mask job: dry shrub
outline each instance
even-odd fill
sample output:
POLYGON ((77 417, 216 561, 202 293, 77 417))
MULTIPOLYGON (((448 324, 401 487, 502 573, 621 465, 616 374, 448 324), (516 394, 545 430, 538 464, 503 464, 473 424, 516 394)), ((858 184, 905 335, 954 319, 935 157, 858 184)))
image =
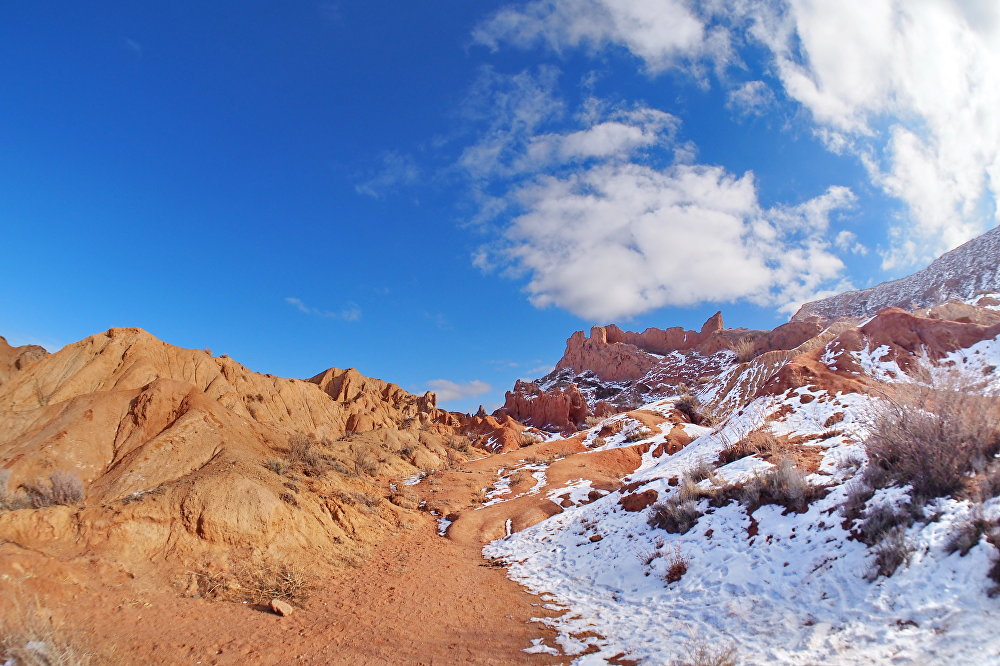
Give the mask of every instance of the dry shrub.
POLYGON ((670 666, 737 666, 737 657, 735 647, 731 645, 713 645, 703 642, 686 645, 688 653, 685 657, 673 660, 670 666))
POLYGON ((86 644, 85 639, 53 619, 51 613, 40 607, 37 601, 25 602, 18 594, 14 598, 4 598, 4 611, 0 616, 0 663, 11 664, 15 666, 82 666, 104 662, 86 644))
POLYGON ((275 458, 270 458, 264 461, 263 466, 270 471, 280 476, 284 476, 289 470, 289 466, 286 461, 275 458))
POLYGON ((814 486, 807 481, 803 472, 796 467, 792 458, 786 457, 778 461, 776 465, 763 473, 755 473, 749 480, 734 486, 735 498, 747 507, 748 512, 751 513, 761 506, 770 504, 782 506, 787 510, 801 513, 806 511, 810 503, 826 494, 828 488, 821 486, 814 486))
POLYGON ((692 424, 706 426, 711 426, 716 423, 716 419, 713 413, 695 396, 689 393, 685 393, 678 399, 674 402, 674 408, 683 414, 692 424))
POLYGON ((32 508, 40 508, 58 505, 76 506, 83 502, 84 494, 84 487, 82 481, 74 474, 61 471, 56 471, 51 473, 47 484, 42 481, 23 486, 28 498, 28 502, 32 508))
POLYGON ((730 349, 734 352, 737 362, 742 363, 749 361, 755 356, 755 344, 753 340, 750 336, 744 336, 730 343, 730 349))
POLYGON ((316 477, 321 476, 334 467, 335 461, 329 456, 320 451, 313 440, 304 434, 298 433, 289 437, 288 458, 292 465, 298 465, 305 476, 316 477))
POLYGON ((870 461, 863 478, 874 488, 892 485, 912 485, 915 505, 936 497, 956 494, 966 486, 968 473, 985 472, 989 460, 1000 451, 1000 399, 965 392, 961 386, 938 387, 919 384, 895 385, 869 419, 870 433, 865 445, 870 461))
POLYGON ((961 556, 965 556, 972 548, 979 544, 985 534, 990 542, 997 541, 1000 537, 1000 527, 996 523, 985 520, 980 507, 976 507, 968 518, 958 523, 946 546, 946 551, 950 553, 959 552, 961 556))
POLYGON ((675 546, 671 551, 667 561, 667 567, 664 574, 664 581, 669 584, 679 581, 688 570, 688 561, 681 550, 679 546, 675 546))
POLYGON ((354 450, 353 459, 354 472, 358 475, 376 476, 379 473, 380 465, 379 461, 373 450, 366 448, 354 450))
POLYGON ((628 433, 624 439, 625 442, 632 443, 647 439, 655 435, 652 430, 644 426, 639 426, 628 433))
POLYGON ((592 428, 603 422, 604 418, 592 415, 585 418, 584 423, 584 428, 592 428))
POLYGON ((880 543, 886 539, 895 529, 908 527, 915 521, 912 513, 904 509, 892 507, 888 505, 878 505, 867 510, 864 520, 860 522, 856 535, 859 540, 870 546, 880 543))
POLYGON ((914 549, 912 544, 905 538, 905 528, 898 526, 888 531, 874 547, 875 557, 872 567, 867 577, 871 582, 880 576, 888 577, 894 574, 898 567, 909 563, 914 549))
POLYGON ((281 599, 300 606, 309 596, 315 586, 313 577, 303 567, 287 562, 278 562, 264 556, 251 556, 239 562, 228 571, 213 570, 206 568, 192 573, 202 596, 212 599, 231 601, 249 601, 255 604, 267 604, 274 599, 281 599))

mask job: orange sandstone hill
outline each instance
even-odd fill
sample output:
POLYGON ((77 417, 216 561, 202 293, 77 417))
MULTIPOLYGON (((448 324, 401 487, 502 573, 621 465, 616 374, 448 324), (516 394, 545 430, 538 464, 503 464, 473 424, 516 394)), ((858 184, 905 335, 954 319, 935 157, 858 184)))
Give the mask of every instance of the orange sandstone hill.
POLYGON ((390 383, 362 376, 358 371, 331 368, 306 381, 255 373, 228 357, 172 346, 137 328, 114 328, 49 354, 39 347, 12 347, 0 339, 0 502, 9 510, 0 512, 0 552, 30 552, 55 557, 98 556, 133 571, 189 571, 202 563, 224 570, 248 555, 329 566, 355 558, 408 520, 416 505, 404 493, 388 493, 386 482, 445 467, 472 456, 476 442, 520 442, 522 426, 506 419, 450 413, 436 407, 434 394, 415 396, 390 383))

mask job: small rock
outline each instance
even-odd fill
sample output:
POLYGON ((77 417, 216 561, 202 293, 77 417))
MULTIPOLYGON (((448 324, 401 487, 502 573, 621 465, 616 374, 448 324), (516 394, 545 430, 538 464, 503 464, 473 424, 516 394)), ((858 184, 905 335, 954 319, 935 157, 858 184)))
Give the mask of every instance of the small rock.
POLYGON ((280 599, 273 599, 270 603, 270 609, 276 614, 280 616, 287 616, 294 612, 294 608, 290 604, 280 599))

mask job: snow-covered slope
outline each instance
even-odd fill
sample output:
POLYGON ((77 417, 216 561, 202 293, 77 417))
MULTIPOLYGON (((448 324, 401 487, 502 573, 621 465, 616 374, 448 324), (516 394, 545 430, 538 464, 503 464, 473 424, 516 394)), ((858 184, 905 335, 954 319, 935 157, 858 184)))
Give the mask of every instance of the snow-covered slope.
POLYGON ((924 269, 907 277, 883 283, 868 289, 849 292, 802 305, 791 321, 801 321, 813 316, 831 320, 840 317, 870 317, 884 307, 894 306, 909 310, 933 306, 951 300, 969 301, 982 294, 995 294, 1000 291, 1000 226, 941 256, 924 269))
MULTIPOLYGON (((528 651, 567 655, 574 664, 636 663, 647 664, 734 663, 693 658, 733 656, 738 664, 1000 664, 1000 598, 990 594, 1000 577, 1000 439, 995 420, 988 427, 997 445, 965 475, 964 487, 926 499, 909 483, 885 480, 869 455, 875 417, 893 386, 943 385, 958 371, 977 385, 976 390, 997 395, 1000 340, 994 328, 917 318, 897 311, 845 332, 779 367, 761 384, 778 388, 762 392, 712 429, 686 425, 694 441, 670 454, 660 444, 673 425, 667 422, 650 433, 640 467, 623 481, 623 487, 591 502, 574 505, 540 523, 490 543, 483 553, 508 564, 511 577, 539 594, 547 608, 567 611, 550 622, 560 633, 556 644, 535 643, 528 651), (948 350, 932 348, 931 327, 980 333, 948 350), (769 495, 767 479, 778 479, 792 490, 786 495, 769 495), (766 444, 749 449, 740 446, 755 440, 766 444), (909 333, 920 342, 907 349, 909 333)), ((670 414, 681 397, 675 396, 643 406, 645 411, 670 414)), ((613 417, 590 428, 585 441, 592 441, 609 422, 623 417, 613 417)), ((740 365, 729 372, 757 372, 752 364, 740 365)), ((607 439, 605 446, 617 446, 622 434, 607 439)), ((732 385, 720 376, 716 388, 732 385)), ((996 401, 981 404, 997 410, 996 401)))

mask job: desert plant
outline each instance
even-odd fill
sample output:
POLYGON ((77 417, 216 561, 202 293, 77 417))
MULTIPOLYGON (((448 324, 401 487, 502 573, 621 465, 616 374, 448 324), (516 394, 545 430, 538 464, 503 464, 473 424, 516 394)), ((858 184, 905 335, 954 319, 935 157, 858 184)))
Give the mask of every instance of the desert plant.
POLYGON ((687 656, 672 661, 670 666, 736 666, 737 662, 736 649, 731 645, 712 645, 702 642, 687 645, 687 656))
POLYGON ((693 424, 697 425, 710 426, 715 424, 716 420, 711 411, 695 396, 689 393, 684 393, 674 402, 674 408, 681 413, 693 424))
POLYGON ((873 488, 895 484, 912 486, 915 504, 936 497, 955 494, 965 486, 968 473, 985 470, 987 461, 1000 451, 1000 399, 965 392, 961 386, 940 387, 916 383, 895 386, 870 416, 870 433, 865 445, 870 460, 863 477, 873 488))
POLYGON ((5 600, 5 611, 0 618, 0 660, 13 666, 85 666, 95 662, 96 654, 84 645, 84 639, 54 619, 48 611, 40 607, 37 601, 27 602, 19 596, 5 600))
POLYGON ((730 343, 730 349, 735 355, 737 362, 742 363, 746 362, 754 357, 755 348, 755 344, 753 340, 750 336, 744 336, 730 343))
POLYGON ((670 496, 667 500, 653 505, 647 522, 650 526, 664 530, 670 533, 685 534, 695 525, 702 514, 698 509, 694 501, 688 498, 682 498, 679 493, 670 496))
POLYGON ((23 487, 27 495, 31 508, 40 508, 57 505, 75 506, 81 503, 84 497, 84 487, 82 481, 74 474, 57 470, 49 475, 48 483, 41 481, 23 487))
POLYGON ((663 576, 666 583, 670 584, 679 581, 687 571, 689 562, 681 550, 679 546, 674 546, 671 550, 666 562, 667 566, 663 576))
POLYGON ((904 527, 891 528, 873 548, 875 555, 872 567, 867 576, 869 580, 874 580, 880 576, 888 577, 893 575, 899 566, 909 563, 914 549, 912 544, 906 539, 904 527))
POLYGON ((644 426, 640 426, 635 428, 628 433, 624 439, 625 442, 632 443, 647 439, 653 436, 654 434, 652 430, 644 426))

